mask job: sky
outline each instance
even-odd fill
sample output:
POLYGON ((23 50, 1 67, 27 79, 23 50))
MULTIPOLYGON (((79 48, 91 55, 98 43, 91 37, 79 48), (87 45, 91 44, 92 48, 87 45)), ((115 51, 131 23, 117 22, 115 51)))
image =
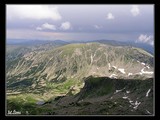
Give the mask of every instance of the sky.
POLYGON ((104 39, 108 40, 131 41, 138 43, 142 43, 147 44, 153 46, 154 44, 154 4, 127 4, 123 5, 123 4, 118 5, 114 4, 99 4, 95 5, 91 4, 71 4, 73 5, 65 4, 51 4, 47 5, 35 4, 6 4, 6 35, 7 39, 17 39, 21 40, 25 39, 32 40, 100 40, 104 39))

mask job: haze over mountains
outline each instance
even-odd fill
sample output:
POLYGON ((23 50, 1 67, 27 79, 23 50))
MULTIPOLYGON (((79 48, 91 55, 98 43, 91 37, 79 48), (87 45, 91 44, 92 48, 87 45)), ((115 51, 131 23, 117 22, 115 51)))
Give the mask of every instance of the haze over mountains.
POLYGON ((32 45, 43 44, 48 43, 63 44, 78 43, 84 43, 95 42, 107 44, 114 45, 129 46, 131 46, 141 48, 152 54, 154 54, 154 47, 150 45, 143 43, 137 43, 128 41, 124 41, 108 40, 103 40, 105 39, 99 40, 87 40, 89 41, 83 40, 85 41, 81 40, 53 40, 55 41, 47 40, 29 40, 25 39, 21 40, 17 39, 8 39, 6 42, 11 45, 11 44, 14 45, 14 44, 19 45, 17 44, 22 45, 32 45))
POLYGON ((121 102, 130 102, 125 104, 125 108, 123 112, 130 108, 130 112, 126 112, 126 114, 153 114, 152 93, 152 82, 154 75, 154 56, 141 48, 137 48, 122 42, 99 40, 101 41, 77 42, 67 42, 59 40, 53 42, 47 41, 28 41, 20 43, 13 43, 7 44, 6 59, 6 75, 8 102, 8 109, 23 109, 23 114, 27 114, 24 111, 33 107, 35 109, 29 113, 32 114, 82 114, 125 114, 121 111, 119 111, 119 106, 122 106, 121 102), (101 107, 96 101, 97 96, 103 104, 106 105, 106 108, 101 107), (72 111, 73 109, 77 110, 81 109, 81 112, 74 112, 66 113, 66 111, 72 111), (25 107, 27 103, 31 103, 30 108, 25 107), (122 91, 122 93, 114 94, 118 90, 122 91), (54 104, 54 111, 50 108, 54 104), (100 107, 97 112, 95 106, 100 107), (66 106, 66 109, 62 109, 61 106, 66 106), (124 90, 131 91, 126 94, 124 90), (45 112, 42 110, 43 108, 48 110, 45 112), (141 101, 137 100, 139 95, 141 101), (19 98, 19 103, 15 102, 19 98), (149 97, 146 95, 148 90, 149 97), (138 107, 141 103, 141 106, 138 110, 138 107), (108 108, 109 106, 114 109, 108 108), (95 81, 97 85, 95 87, 95 81), (65 100, 68 103, 64 103, 65 100), (118 106, 114 102, 118 103, 118 106), (145 106, 145 109, 141 109, 145 106), (87 110, 87 113, 83 112, 87 110))

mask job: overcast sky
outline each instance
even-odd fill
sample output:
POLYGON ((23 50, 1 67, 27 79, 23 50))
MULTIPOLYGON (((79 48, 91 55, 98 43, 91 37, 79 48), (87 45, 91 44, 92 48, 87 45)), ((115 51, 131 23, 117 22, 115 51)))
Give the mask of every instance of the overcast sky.
POLYGON ((18 5, 6 4, 6 15, 7 39, 22 39, 51 40, 55 40, 59 39, 64 40, 96 40, 103 39, 112 40, 129 41, 134 41, 138 43, 144 43, 152 45, 154 44, 153 39, 154 41, 154 5, 150 4, 146 5, 138 4, 134 5, 130 4, 126 5, 111 5, 103 4, 91 5, 93 4, 69 5, 68 4, 60 5, 56 4, 52 5, 22 5, 18 5))

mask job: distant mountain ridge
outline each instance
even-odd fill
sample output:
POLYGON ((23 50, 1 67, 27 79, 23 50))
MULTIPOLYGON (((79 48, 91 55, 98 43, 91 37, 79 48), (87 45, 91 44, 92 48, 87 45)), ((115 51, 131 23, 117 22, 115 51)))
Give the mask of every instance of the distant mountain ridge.
POLYGON ((153 55, 154 54, 154 50, 153 46, 141 43, 137 43, 128 41, 124 41, 123 43, 123 41, 109 40, 95 40, 85 41, 83 40, 79 41, 73 40, 75 41, 71 40, 70 41, 64 40, 25 40, 13 39, 9 39, 5 42, 9 45, 29 45, 46 44, 51 43, 64 45, 66 44, 81 43, 85 43, 98 42, 104 44, 108 44, 116 46, 131 46, 141 48, 145 50, 153 55))
POLYGON ((13 39, 9 39, 6 41, 7 45, 38 45, 47 44, 51 43, 49 44, 53 43, 56 44, 60 44, 65 45, 63 44, 68 44, 70 43, 62 40, 53 40, 55 41, 47 40, 28 40, 24 39, 26 40, 13 39))

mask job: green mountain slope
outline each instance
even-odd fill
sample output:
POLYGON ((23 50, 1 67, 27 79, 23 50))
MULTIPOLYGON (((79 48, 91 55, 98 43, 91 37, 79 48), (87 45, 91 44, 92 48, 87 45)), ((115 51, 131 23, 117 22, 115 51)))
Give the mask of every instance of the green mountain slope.
MULTIPOLYGON (((79 96, 82 92, 81 98, 89 98, 106 95, 113 92, 118 87, 114 87, 114 81, 117 81, 121 79, 133 79, 131 80, 138 79, 146 82, 146 79, 153 78, 154 73, 153 70, 153 56, 147 52, 141 49, 133 47, 125 46, 114 46, 105 44, 95 43, 85 43, 83 44, 71 44, 60 46, 56 46, 49 44, 36 46, 24 47, 15 47, 11 48, 9 45, 6 55, 6 77, 7 93, 8 109, 14 109, 13 103, 18 107, 18 103, 21 106, 20 108, 25 108, 26 104, 30 101, 32 103, 28 106, 37 108, 37 102, 41 102, 52 101, 58 96, 69 96, 70 97, 75 94, 79 96), (84 82, 88 76, 92 76, 97 78, 90 81, 91 83, 91 88, 85 93, 81 90, 85 84, 84 82), (112 82, 108 82, 106 90, 103 83, 99 82, 101 79, 101 77, 105 77, 109 78, 114 79, 112 82), (101 88, 96 88, 99 84, 103 87, 101 88), (15 102, 15 101, 19 101, 19 103, 15 102), (95 82, 95 86, 93 85, 95 82)), ((138 84, 135 80, 135 86, 133 85, 134 90, 138 84)), ((35 113, 35 111, 33 111, 34 114, 39 114, 39 112, 35 113)), ((30 109, 27 108, 23 110, 30 109)))

